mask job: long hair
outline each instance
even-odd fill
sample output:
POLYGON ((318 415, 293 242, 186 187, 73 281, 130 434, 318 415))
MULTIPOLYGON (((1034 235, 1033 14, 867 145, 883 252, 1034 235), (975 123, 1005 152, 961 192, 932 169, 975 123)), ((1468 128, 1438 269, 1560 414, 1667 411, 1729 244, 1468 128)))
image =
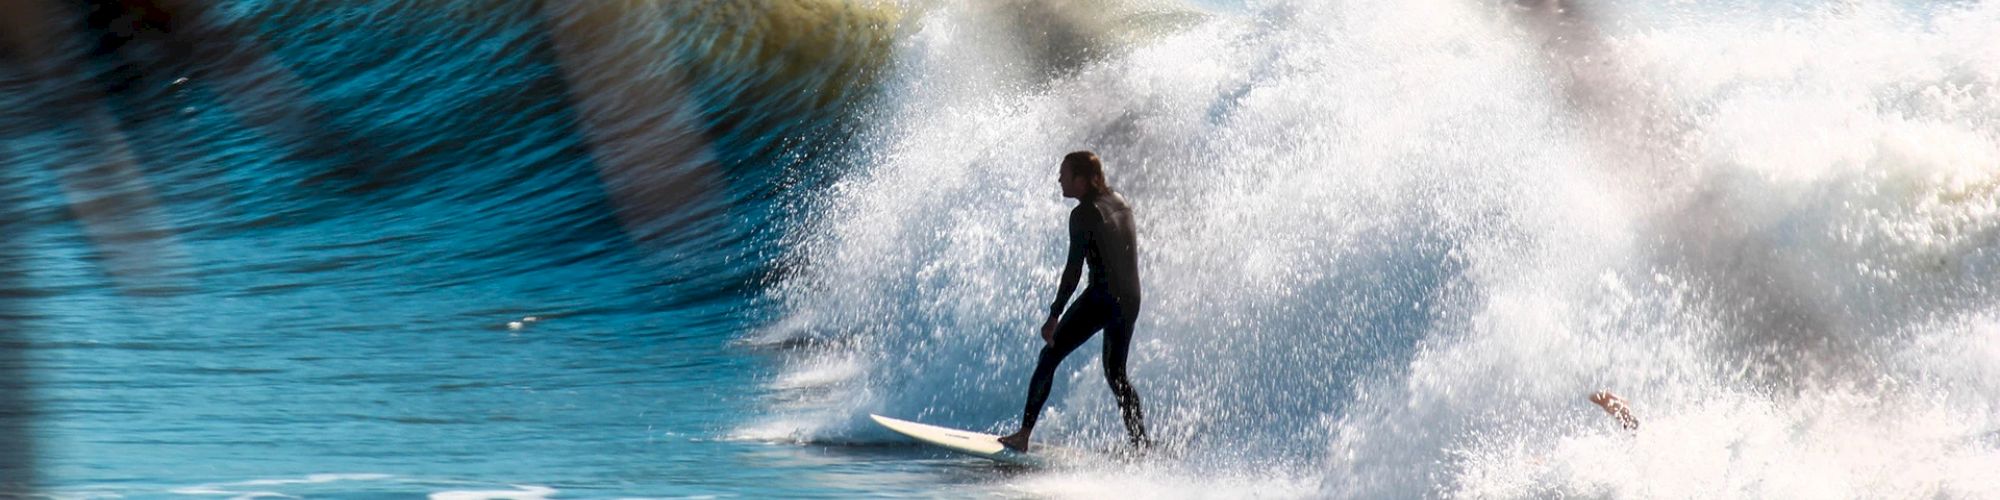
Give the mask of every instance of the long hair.
POLYGON ((1064 158, 1062 165, 1067 166, 1073 176, 1079 176, 1087 179, 1088 193, 1092 195, 1101 195, 1111 193, 1101 160, 1093 151, 1077 151, 1067 154, 1064 158))

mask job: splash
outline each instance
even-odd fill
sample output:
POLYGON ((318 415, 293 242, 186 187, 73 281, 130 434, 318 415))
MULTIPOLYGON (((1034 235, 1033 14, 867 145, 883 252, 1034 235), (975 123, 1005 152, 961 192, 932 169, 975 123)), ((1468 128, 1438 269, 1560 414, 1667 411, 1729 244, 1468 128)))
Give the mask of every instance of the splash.
MULTIPOLYGON (((1976 473, 2000 461, 1992 433, 2000 392, 1992 377, 1994 242, 2000 235, 2000 101, 1994 6, 1806 9, 1600 6, 1592 10, 1424 2, 1267 2, 1131 45, 1072 71, 1021 75, 1036 57, 986 30, 991 11, 952 4, 915 18, 899 48, 888 104, 848 176, 814 202, 788 244, 805 268, 771 292, 790 316, 745 341, 798 347, 771 387, 773 418, 744 426, 746 437, 828 442, 890 440, 861 419, 872 411, 991 431, 1012 427, 1036 344, 1032 331, 1059 270, 1063 204, 1054 187, 1055 160, 1068 150, 1096 149, 1138 212, 1149 303, 1135 339, 1131 373, 1176 460, 1219 489, 1268 476, 1272 495, 1391 496, 1875 496, 1894 493, 1991 494, 1996 483, 1976 473), (1628 394, 1645 426, 1627 435, 1583 399, 1605 386, 1628 394)), ((1089 346, 1063 365, 1045 433, 1053 440, 1110 445, 1121 429, 1089 346)), ((1169 485, 1186 477, 1151 469, 1071 472, 1023 483, 1057 495, 1125 482, 1169 485)))

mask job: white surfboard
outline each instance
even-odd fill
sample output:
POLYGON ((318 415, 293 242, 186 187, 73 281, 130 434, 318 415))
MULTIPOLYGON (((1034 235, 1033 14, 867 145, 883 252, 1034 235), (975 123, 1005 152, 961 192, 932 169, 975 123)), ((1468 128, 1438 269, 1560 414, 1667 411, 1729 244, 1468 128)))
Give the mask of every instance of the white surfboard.
POLYGON ((1040 444, 1031 445, 1031 452, 1021 452, 1009 449, 1000 443, 995 435, 930 425, 871 414, 871 418, 884 427, 922 442, 960 453, 989 459, 1008 464, 1038 466, 1049 465, 1054 457, 1070 454, 1069 450, 1040 444))

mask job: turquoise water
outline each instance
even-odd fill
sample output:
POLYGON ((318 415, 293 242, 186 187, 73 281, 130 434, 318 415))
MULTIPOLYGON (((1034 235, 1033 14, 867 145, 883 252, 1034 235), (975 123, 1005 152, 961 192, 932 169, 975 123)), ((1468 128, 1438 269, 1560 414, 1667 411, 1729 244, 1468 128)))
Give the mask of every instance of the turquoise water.
MULTIPOLYGON (((776 205, 799 194, 771 192, 783 176, 809 190, 812 164, 773 139, 833 143, 838 111, 814 108, 828 119, 735 118, 728 108, 799 106, 783 97, 737 96, 719 70, 684 95, 703 111, 687 128, 710 130, 706 198, 624 197, 617 189, 654 189, 687 180, 616 172, 593 152, 557 55, 548 19, 582 14, 528 2, 227 3, 214 6, 107 2, 96 15, 56 5, 42 21, 66 36, 48 39, 46 66, 9 65, 14 110, 7 126, 11 223, 6 254, 15 340, 30 386, 33 477, 44 491, 60 495, 413 494, 488 490, 583 496, 775 495, 923 491, 935 485, 837 484, 825 454, 894 471, 910 453, 782 447, 717 439, 743 415, 757 412, 762 357, 728 343, 760 318, 753 290, 775 268, 757 257, 770 250, 776 205), (129 38, 114 33, 135 18, 145 27, 129 38), (667 212, 692 214, 693 222, 665 221, 667 212)), ((650 44, 654 65, 685 63, 674 51, 709 33, 693 27, 680 40, 650 44)), ((657 29, 702 12, 631 12, 657 29)))
MULTIPOLYGON (((836 0, 677 2, 360 1, 356 2, 103 2, 22 4, 0 54, 0 266, 0 483, 56 497, 1315 497, 1843 497, 2000 495, 1998 344, 2000 77, 2000 9, 1984 3, 1839 7, 1749 1, 1700 7, 1609 2, 1562 13, 1478 2, 1162 1, 873 2, 836 0), (865 421, 869 412, 994 432, 1012 428, 1063 248, 1053 159, 1083 147, 1098 151, 1139 211, 1148 299, 1131 370, 1168 454, 1016 471, 915 446, 865 421), (1582 399, 1598 388, 1625 394, 1645 426, 1627 434, 1582 399)), ((1122 435, 1091 343, 1063 365, 1040 438, 1079 448, 1111 448, 1122 435)))

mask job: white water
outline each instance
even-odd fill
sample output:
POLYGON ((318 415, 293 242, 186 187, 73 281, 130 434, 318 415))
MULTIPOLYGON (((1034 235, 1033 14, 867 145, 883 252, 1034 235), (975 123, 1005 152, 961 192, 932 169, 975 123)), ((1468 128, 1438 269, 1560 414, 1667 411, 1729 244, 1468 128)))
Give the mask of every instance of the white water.
MULTIPOLYGON (((1033 331, 1056 287, 1064 210, 1054 182, 1056 159, 1072 149, 1096 149, 1139 213, 1147 301, 1133 349, 1132 373, 1156 432, 1185 456, 1133 465, 1055 471, 1011 480, 1009 490, 1048 495, 1268 496, 1971 497, 2000 495, 2000 306, 1992 285, 2000 275, 2000 7, 1646 7, 1601 6, 1562 25, 1514 8, 1442 0, 1264 2, 1140 44, 1071 73, 1048 75, 1020 52, 992 10, 947 6, 914 17, 898 50, 898 77, 853 176, 808 208, 791 244, 805 268, 773 295, 792 316, 750 342, 819 338, 772 381, 772 417, 738 429, 745 438, 843 442, 891 439, 864 419, 869 411, 986 430, 1011 430, 1038 343, 1033 331), (1626 395, 1644 425, 1627 434, 1583 398, 1601 387, 1626 395)), ((1092 342, 1066 362, 1038 438, 1108 447, 1122 436, 1092 342)))

